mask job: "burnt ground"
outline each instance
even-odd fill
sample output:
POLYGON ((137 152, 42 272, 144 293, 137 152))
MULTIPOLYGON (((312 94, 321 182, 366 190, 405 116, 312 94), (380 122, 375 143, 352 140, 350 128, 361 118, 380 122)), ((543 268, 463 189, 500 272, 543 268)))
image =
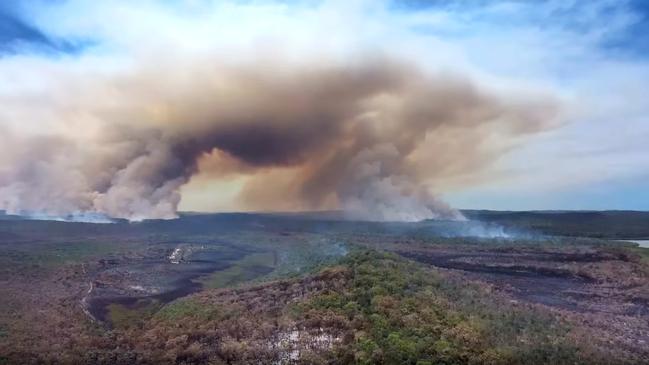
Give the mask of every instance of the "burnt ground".
POLYGON ((393 251, 411 260, 436 267, 469 280, 489 286, 495 292, 509 297, 512 303, 542 307, 558 314, 570 321, 575 327, 574 331, 577 336, 601 343, 603 347, 639 354, 649 355, 649 275, 637 257, 606 248, 580 248, 560 249, 556 252, 550 252, 543 248, 515 248, 463 246, 430 246, 414 248, 395 247, 393 251))
POLYGON ((519 299, 569 310, 584 311, 583 301, 573 297, 576 293, 583 293, 593 281, 591 279, 575 275, 565 269, 552 269, 545 267, 528 266, 519 264, 510 264, 498 265, 497 260, 503 259, 487 252, 483 255, 475 254, 460 255, 456 254, 440 254, 404 252, 399 252, 400 255, 413 260, 440 268, 456 270, 464 272, 466 277, 485 281, 507 290, 519 299), (489 263, 481 262, 489 258, 489 263))
MULTIPOLYGON (((188 215, 173 221, 154 221, 138 224, 118 223, 109 225, 0 219, 0 364, 3 350, 20 348, 29 353, 55 352, 65 343, 71 348, 108 341, 124 328, 107 330, 101 323, 110 304, 119 304, 118 309, 135 309, 127 319, 139 314, 138 305, 161 304, 200 290, 196 278, 213 271, 226 269, 258 250, 274 250, 288 269, 278 274, 303 273, 302 268, 321 266, 328 254, 341 249, 334 242, 395 252, 436 272, 481 286, 506 305, 503 309, 534 307, 566 320, 574 339, 602 349, 606 359, 629 358, 638 360, 624 363, 649 364, 649 251, 588 237, 590 230, 571 231, 571 226, 550 226, 557 231, 570 231, 575 235, 542 241, 522 238, 515 242, 499 238, 445 237, 430 232, 440 224, 444 231, 463 223, 443 223, 389 224, 325 221, 268 215, 234 214, 230 215, 188 215), (187 251, 178 265, 170 257, 178 248, 187 251)), ((593 224, 591 230, 608 229, 606 237, 648 237, 624 226, 593 224)), ((520 224, 523 231, 547 221, 520 224)), ((641 221, 628 220, 636 227, 649 227, 641 221)))
MULTIPOLYGON (((100 260, 99 264, 89 276, 89 289, 82 302, 92 318, 110 326, 109 306, 116 304, 134 310, 150 307, 159 307, 164 304, 202 290, 203 286, 198 280, 208 274, 232 267, 234 262, 253 252, 250 247, 242 246, 219 240, 209 240, 202 244, 173 243, 161 245, 147 252, 147 256, 134 259, 126 258, 107 260, 100 260), (178 252, 178 258, 174 259, 170 257, 173 252, 178 252)), ((270 268, 259 268, 259 276, 269 273, 270 268)))

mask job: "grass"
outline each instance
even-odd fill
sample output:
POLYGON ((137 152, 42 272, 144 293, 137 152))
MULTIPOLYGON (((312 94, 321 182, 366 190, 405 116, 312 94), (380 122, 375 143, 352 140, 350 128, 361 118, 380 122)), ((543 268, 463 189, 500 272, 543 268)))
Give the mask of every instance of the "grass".
POLYGON ((155 316, 158 319, 169 321, 175 321, 182 318, 190 316, 195 316, 208 313, 208 309, 206 307, 190 298, 184 298, 165 305, 155 316))
POLYGON ((108 311, 108 318, 113 328, 124 329, 134 326, 141 326, 147 320, 153 316, 162 306, 158 301, 152 300, 143 300, 132 306, 127 306, 120 304, 111 304, 107 307, 108 311))
POLYGON ((297 234, 289 236, 262 234, 255 232, 246 232, 235 235, 222 237, 226 241, 244 246, 252 252, 239 260, 230 262, 231 267, 211 274, 200 280, 206 289, 233 287, 246 283, 294 277, 314 272, 336 262, 347 253, 348 249, 347 245, 326 239, 319 235, 305 234, 297 234))
POLYGON ((244 282, 248 282, 258 278, 266 274, 274 269, 276 264, 276 256, 274 252, 263 252, 246 255, 243 259, 234 262, 231 267, 214 273, 205 278, 201 281, 205 288, 217 288, 232 287, 244 282))

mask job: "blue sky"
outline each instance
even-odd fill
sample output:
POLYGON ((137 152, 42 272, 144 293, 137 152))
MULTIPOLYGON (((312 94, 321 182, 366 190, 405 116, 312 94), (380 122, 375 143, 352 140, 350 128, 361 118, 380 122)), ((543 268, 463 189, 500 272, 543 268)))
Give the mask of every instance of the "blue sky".
POLYGON ((17 53, 29 50, 35 51, 64 52, 69 48, 65 46, 65 42, 53 39, 32 24, 22 13, 20 2, 5 2, 0 5, 0 53, 17 53))
MULTIPOLYGON (((489 167, 468 176, 454 176, 429 182, 450 204, 462 208, 527 209, 627 209, 649 210, 649 21, 649 0, 543 1, 336 1, 280 2, 244 1, 131 1, 27 0, 0 2, 0 73, 19 79, 21 87, 47 90, 47 73, 59 67, 79 74, 102 75, 127 68, 146 54, 169 48, 171 54, 193 57, 226 48, 228 57, 236 57, 239 50, 273 39, 283 51, 294 56, 318 52, 344 57, 360 49, 375 50, 418 62, 424 69, 462 74, 498 90, 528 90, 553 95, 564 104, 563 121, 553 129, 514 142, 509 152, 490 162, 489 167)), ((183 190, 183 208, 194 210, 234 209, 226 196, 205 204, 205 193, 192 183, 183 190)), ((236 194, 236 181, 230 180, 211 189, 236 194)), ((19 109, 8 111, 0 121, 13 129, 7 118, 31 114, 19 109)), ((0 87, 0 98, 20 98, 20 90, 0 87)), ((46 128, 30 121, 33 130, 46 128)))

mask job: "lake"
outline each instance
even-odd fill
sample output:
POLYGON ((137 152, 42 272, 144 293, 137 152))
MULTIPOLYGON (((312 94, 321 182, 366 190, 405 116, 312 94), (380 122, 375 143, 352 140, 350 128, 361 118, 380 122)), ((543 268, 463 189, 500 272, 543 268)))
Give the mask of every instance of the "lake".
POLYGON ((630 239, 626 240, 620 240, 620 241, 637 243, 640 246, 638 247, 649 248, 649 240, 635 240, 630 239))

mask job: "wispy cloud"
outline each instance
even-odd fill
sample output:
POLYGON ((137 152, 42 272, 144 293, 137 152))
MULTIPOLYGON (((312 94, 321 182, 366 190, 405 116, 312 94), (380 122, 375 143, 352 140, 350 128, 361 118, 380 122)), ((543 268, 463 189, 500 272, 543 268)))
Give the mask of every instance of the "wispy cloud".
POLYGON ((86 41, 78 41, 66 40, 50 36, 33 24, 20 5, 21 3, 13 3, 5 2, 0 5, 0 56, 4 54, 41 53, 48 53, 51 55, 59 53, 78 53, 88 42, 86 41))

